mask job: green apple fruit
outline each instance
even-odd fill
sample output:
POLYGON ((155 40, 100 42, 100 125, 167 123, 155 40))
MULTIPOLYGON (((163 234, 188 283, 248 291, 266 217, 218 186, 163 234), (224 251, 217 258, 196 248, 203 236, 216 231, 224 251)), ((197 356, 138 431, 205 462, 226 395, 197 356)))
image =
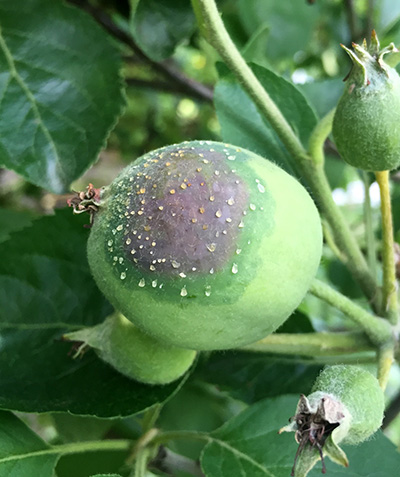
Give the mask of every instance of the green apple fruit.
POLYGON ((96 210, 88 243, 88 257, 91 270, 99 287, 117 310, 138 327, 168 345, 197 350, 229 349, 256 341, 276 330, 302 301, 317 270, 321 256, 322 238, 320 218, 314 203, 302 185, 272 162, 242 148, 211 141, 193 141, 161 148, 144 155, 125 168, 113 182, 96 195, 96 210))

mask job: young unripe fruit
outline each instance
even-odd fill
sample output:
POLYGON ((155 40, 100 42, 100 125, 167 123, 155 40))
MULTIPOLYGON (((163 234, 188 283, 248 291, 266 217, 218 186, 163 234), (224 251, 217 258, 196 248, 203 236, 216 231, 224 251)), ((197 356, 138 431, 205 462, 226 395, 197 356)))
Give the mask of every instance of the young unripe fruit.
POLYGON ((359 367, 347 365, 336 365, 324 369, 316 380, 312 389, 312 394, 308 396, 309 404, 315 404, 326 396, 343 406, 344 414, 341 424, 336 431, 336 441, 351 444, 357 444, 364 441, 379 429, 382 423, 384 408, 384 394, 376 378, 369 372, 359 367), (347 431, 341 430, 340 426, 347 431))
POLYGON ((166 384, 176 380, 184 374, 192 364, 196 355, 196 351, 169 346, 156 340, 139 329, 119 313, 115 313, 107 318, 103 323, 94 327, 84 329, 64 335, 64 339, 83 343, 79 349, 89 346, 94 349, 98 356, 121 373, 128 377, 147 384, 166 384))
POLYGON ((384 408, 384 394, 376 378, 366 370, 355 366, 345 365, 337 365, 324 368, 314 384, 311 394, 307 397, 302 395, 297 407, 296 414, 291 421, 282 431, 295 431, 295 438, 299 444, 292 475, 298 475, 293 472, 297 463, 301 468, 303 474, 305 469, 310 469, 319 458, 323 459, 323 454, 327 455, 337 463, 347 466, 348 462, 343 450, 338 445, 339 443, 358 444, 366 440, 379 429, 382 423, 384 408))
POLYGON ((396 70, 387 64, 383 59, 384 55, 397 51, 393 44, 379 52, 379 41, 374 31, 368 51, 365 43, 361 46, 353 44, 354 52, 343 46, 353 62, 353 67, 347 79, 347 86, 337 106, 333 123, 333 136, 339 151, 344 160, 358 168, 371 171, 393 170, 400 166, 400 78, 396 70))
POLYGON ((229 145, 208 141, 194 141, 167 147, 148 153, 123 170, 117 178, 100 195, 88 243, 88 259, 94 277, 99 287, 115 307, 137 326, 167 344, 198 350, 228 349, 253 342, 272 332, 285 321, 302 300, 316 272, 320 260, 322 240, 319 215, 308 193, 297 181, 275 165, 249 151, 229 145))

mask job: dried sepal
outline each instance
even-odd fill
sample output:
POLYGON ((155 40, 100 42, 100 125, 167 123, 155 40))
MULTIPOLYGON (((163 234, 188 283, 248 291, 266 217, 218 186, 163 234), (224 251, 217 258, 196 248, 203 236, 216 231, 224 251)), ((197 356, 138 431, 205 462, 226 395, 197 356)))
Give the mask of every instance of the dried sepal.
POLYGON ((102 188, 95 188, 90 182, 85 191, 75 192, 73 197, 67 200, 68 206, 73 207, 74 214, 80 214, 85 212, 89 213, 90 217, 90 223, 89 228, 92 226, 95 214, 99 211, 101 196, 102 188))
POLYGON ((334 431, 341 425, 346 425, 349 415, 348 411, 343 404, 330 395, 321 393, 313 393, 309 398, 302 394, 297 406, 296 413, 290 420, 290 424, 282 428, 278 433, 295 431, 295 440, 299 445, 295 457, 291 475, 298 477, 306 476, 319 459, 322 463, 322 473, 326 473, 326 468, 323 456, 327 456, 332 460, 347 467, 348 463, 347 458, 343 450, 339 448, 334 439, 334 431))

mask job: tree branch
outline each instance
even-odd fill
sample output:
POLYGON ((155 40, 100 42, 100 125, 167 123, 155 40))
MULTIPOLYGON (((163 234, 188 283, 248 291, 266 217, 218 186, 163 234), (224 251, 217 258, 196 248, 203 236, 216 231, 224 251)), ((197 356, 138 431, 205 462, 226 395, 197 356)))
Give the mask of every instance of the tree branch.
POLYGON ((213 90, 209 87, 201 83, 186 76, 183 72, 179 71, 171 60, 166 60, 161 62, 157 62, 148 57, 136 44, 132 37, 113 22, 112 18, 105 12, 101 9, 90 4, 85 0, 68 0, 68 2, 87 12, 98 23, 112 36, 130 48, 140 60, 147 63, 155 70, 168 79, 180 85, 182 92, 201 100, 212 101, 213 97, 213 90))
POLYGON ((190 97, 194 99, 199 99, 198 95, 192 91, 188 91, 181 88, 179 84, 173 84, 166 81, 158 80, 147 80, 131 77, 124 79, 127 86, 154 90, 166 93, 181 95, 186 97, 190 97))

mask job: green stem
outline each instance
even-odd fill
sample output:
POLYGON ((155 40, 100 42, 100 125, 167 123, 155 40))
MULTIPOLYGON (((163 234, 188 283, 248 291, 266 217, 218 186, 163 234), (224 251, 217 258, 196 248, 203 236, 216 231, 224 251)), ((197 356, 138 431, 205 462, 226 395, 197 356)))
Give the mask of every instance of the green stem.
POLYGON ((315 279, 310 287, 309 292, 341 311, 361 327, 374 344, 380 346, 392 342, 393 338, 392 328, 388 322, 371 314, 345 296, 338 292, 328 285, 319 280, 315 279))
POLYGON ((220 55, 224 61, 242 84, 263 115, 270 123, 290 153, 296 158, 300 157, 306 161, 310 160, 300 141, 279 109, 260 83, 241 55, 227 32, 219 14, 214 0, 193 0, 197 7, 197 11, 201 14, 202 26, 207 30, 207 39, 220 55))
POLYGON ((391 368, 394 361, 394 349, 393 345, 385 345, 378 349, 378 380, 381 387, 384 391, 386 389, 388 381, 391 368))
POLYGON ((395 326, 398 321, 398 305, 397 290, 396 269, 394 251, 393 226, 392 218, 390 190, 389 183, 389 171, 376 171, 375 175, 380 189, 381 203, 382 231, 382 249, 383 271, 383 310, 388 319, 395 326))
POLYGON ((337 245, 333 236, 332 231, 328 222, 324 219, 321 220, 322 225, 323 233, 325 241, 328 246, 339 260, 343 263, 347 264, 347 259, 337 245))
POLYGON ((137 453, 136 457, 134 474, 132 475, 135 477, 146 477, 147 469, 147 465, 150 454, 150 450, 147 448, 143 448, 137 453))
POLYGON ((319 356, 334 356, 374 350, 375 349, 364 333, 356 332, 343 332, 339 333, 323 332, 318 333, 300 333, 292 334, 278 333, 272 334, 263 339, 249 345, 242 347, 243 350, 259 352, 292 355, 299 355, 316 357, 319 356))
MULTIPOLYGON (((330 223, 331 227, 335 234, 336 242, 346 255, 348 259, 348 266, 370 300, 375 300, 377 295, 375 281, 370 272, 368 266, 355 238, 352 234, 344 218, 332 198, 332 194, 321 163, 315 163, 307 152, 279 109, 248 66, 232 41, 221 19, 214 0, 193 0, 201 25, 207 32, 207 40, 211 43, 251 97, 261 113, 269 122, 287 149, 296 160, 314 195, 318 199, 321 211, 330 223)), ((315 137, 321 137, 319 133, 315 137)))
POLYGON ((143 434, 145 434, 153 428, 154 428, 156 422, 160 414, 162 408, 162 404, 158 403, 157 403, 145 412, 143 416, 142 423, 143 434))
POLYGON ((202 441, 209 442, 213 440, 211 436, 207 433, 194 431, 188 431, 182 430, 184 431, 166 431, 158 434, 152 441, 153 444, 163 444, 167 443, 172 440, 181 439, 185 439, 202 441))
POLYGON ((321 166, 316 166, 308 170, 307 177, 308 182, 318 201, 320 210, 329 223, 334 235, 335 241, 340 250, 346 255, 347 261, 347 265, 353 276, 360 285, 363 291, 370 301, 375 309, 379 309, 380 295, 375 280, 370 271, 366 261, 352 232, 349 228, 346 220, 341 210, 336 204, 333 199, 331 189, 324 171, 321 166))
POLYGON ((21 453, 0 458, 0 464, 27 459, 34 457, 53 455, 67 455, 87 452, 106 451, 129 451, 135 443, 130 440, 103 440, 99 441, 79 442, 53 446, 49 448, 25 453, 21 454, 21 453))
POLYGON ((309 154, 316 164, 323 164, 325 156, 324 153, 324 144, 329 135, 332 130, 333 119, 336 109, 335 107, 321 119, 315 127, 313 131, 310 136, 309 143, 309 154))
POLYGON ((372 215, 372 210, 370 196, 369 191, 370 187, 370 183, 368 173, 365 171, 361 171, 362 181, 363 179, 365 197, 364 198, 364 212, 365 234, 367 250, 367 256, 369 267, 374 278, 377 276, 377 267, 376 250, 375 237, 373 228, 372 215))
MULTIPOLYGON (((153 442, 154 438, 159 434, 159 430, 155 428, 151 428, 139 438, 130 454, 125 461, 127 465, 131 465, 135 461, 137 461, 143 450, 147 448, 149 444, 153 442)), ((136 466, 135 471, 136 473, 136 466)))

